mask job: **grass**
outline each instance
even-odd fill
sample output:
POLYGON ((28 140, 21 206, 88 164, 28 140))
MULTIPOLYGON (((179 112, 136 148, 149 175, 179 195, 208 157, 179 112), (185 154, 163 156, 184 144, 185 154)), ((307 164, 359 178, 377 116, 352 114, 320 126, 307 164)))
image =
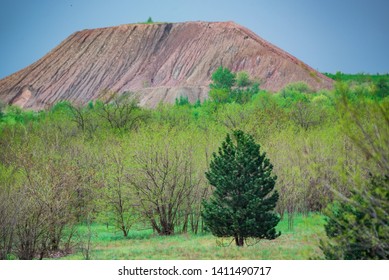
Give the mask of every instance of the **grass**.
MULTIPOLYGON (((92 238, 92 248, 90 254, 92 259, 101 260, 180 260, 205 260, 226 259, 230 260, 239 259, 247 260, 262 259, 268 260, 273 259, 277 260, 284 259, 290 260, 299 259, 313 259, 322 258, 322 254, 318 246, 320 238, 325 238, 324 227, 324 217, 315 213, 308 216, 296 216, 294 223, 294 231, 288 231, 287 226, 287 220, 285 219, 279 223, 278 228, 282 233, 280 237, 274 240, 262 240, 258 243, 254 245, 241 248, 237 247, 232 243, 229 247, 219 246, 221 240, 216 238, 210 234, 179 234, 172 236, 162 236, 154 235, 152 230, 131 231, 128 238, 123 238, 119 233, 108 229, 103 225, 95 223, 92 227, 94 234, 92 238)), ((79 259, 83 259, 82 252, 77 252, 60 258, 70 260, 79 259)), ((86 228, 80 225, 79 232, 85 232, 86 228)), ((227 243, 231 240, 225 239, 224 242, 227 243)))

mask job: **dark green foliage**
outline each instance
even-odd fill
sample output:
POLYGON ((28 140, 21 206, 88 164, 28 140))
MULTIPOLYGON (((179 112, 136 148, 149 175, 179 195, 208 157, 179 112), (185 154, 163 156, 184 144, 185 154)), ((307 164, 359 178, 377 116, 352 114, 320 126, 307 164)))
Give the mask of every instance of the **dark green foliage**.
POLYGON ((349 199, 345 198, 335 202, 328 207, 327 215, 328 215, 325 231, 329 239, 327 242, 321 241, 321 247, 327 259, 389 259, 389 226, 388 222, 389 204, 389 176, 372 178, 370 184, 360 191, 353 191, 352 195, 349 199))
POLYGON ((380 77, 376 83, 376 92, 377 98, 382 99, 388 96, 389 96, 389 79, 385 79, 384 77, 380 77))
POLYGON ((212 75, 212 82, 210 85, 211 90, 214 89, 221 89, 230 91, 229 90, 235 85, 236 79, 236 75, 233 73, 227 68, 220 66, 212 75))
POLYGON ((214 193, 208 202, 203 202, 204 210, 202 215, 207 226, 215 236, 222 237, 234 237, 237 246, 243 246, 246 238, 250 237, 260 239, 274 239, 280 235, 275 229, 280 219, 273 211, 276 205, 278 199, 278 195, 277 191, 273 191, 277 177, 271 174, 273 167, 265 153, 260 153, 260 145, 255 143, 253 137, 239 130, 233 132, 232 139, 229 133, 219 149, 218 154, 214 153, 209 172, 206 172, 206 177, 211 185, 215 187, 214 193))
POLYGON ((376 82, 381 79, 383 79, 387 81, 389 80, 389 74, 368 74, 362 73, 352 74, 348 74, 338 71, 334 74, 330 73, 322 73, 324 74, 328 77, 336 81, 341 81, 357 83, 376 82))
POLYGON ((259 84, 257 83, 253 83, 251 87, 243 88, 240 87, 235 89, 231 92, 230 99, 233 103, 234 102, 241 104, 244 104, 250 102, 253 96, 259 92, 259 84))
POLYGON ((251 83, 249 75, 248 73, 244 71, 241 71, 236 74, 236 83, 238 87, 245 87, 250 86, 252 82, 251 83))
POLYGON ((199 100, 198 98, 194 104, 194 108, 196 108, 201 107, 201 103, 200 98, 199 100))
POLYGON ((212 75, 212 82, 210 85, 211 91, 210 89, 209 95, 211 100, 217 103, 228 103, 235 102, 241 104, 247 103, 251 100, 252 96, 259 92, 259 83, 253 83, 246 72, 238 72, 238 74, 233 73, 227 68, 219 67, 212 75))
POLYGON ((149 17, 147 21, 145 22, 149 24, 153 23, 153 21, 151 17, 149 17))
POLYGON ((175 105, 178 106, 183 106, 188 105, 190 104, 187 96, 180 96, 180 97, 175 99, 175 105))

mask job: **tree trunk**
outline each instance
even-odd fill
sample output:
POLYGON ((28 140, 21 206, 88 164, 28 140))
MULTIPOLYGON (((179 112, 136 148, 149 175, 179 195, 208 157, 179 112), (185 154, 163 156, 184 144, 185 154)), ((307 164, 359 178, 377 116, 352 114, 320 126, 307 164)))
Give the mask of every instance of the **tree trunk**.
POLYGON ((173 235, 174 233, 174 226, 173 224, 168 222, 163 222, 165 223, 161 224, 162 229, 161 232, 158 233, 161 235, 173 235))
POLYGON ((236 246, 243 247, 244 245, 244 240, 243 236, 235 235, 235 240, 236 246))
POLYGON ((199 227, 199 223, 200 217, 195 214, 192 214, 191 217, 191 229, 193 233, 197 234, 198 232, 199 227))
POLYGON ((123 235, 125 238, 128 237, 128 231, 125 226, 126 225, 122 225, 121 227, 123 234, 123 235))

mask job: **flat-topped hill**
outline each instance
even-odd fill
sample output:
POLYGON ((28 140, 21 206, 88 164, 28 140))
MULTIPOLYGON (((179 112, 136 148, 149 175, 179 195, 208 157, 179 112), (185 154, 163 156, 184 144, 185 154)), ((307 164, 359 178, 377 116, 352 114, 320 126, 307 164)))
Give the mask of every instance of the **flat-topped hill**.
POLYGON ((0 99, 7 103, 16 104, 24 108, 42 109, 64 99, 79 104, 84 104, 91 100, 101 98, 109 91, 121 92, 131 91, 139 94, 141 105, 153 107, 160 102, 173 102, 178 96, 188 96, 190 101, 205 98, 208 93, 211 74, 220 66, 226 67, 235 72, 245 70, 251 77, 261 81, 260 88, 276 91, 293 82, 303 81, 314 89, 331 88, 333 81, 284 51, 266 41, 247 29, 232 22, 187 22, 183 23, 133 24, 75 32, 50 52, 33 64, 5 78, 0 81, 0 99))

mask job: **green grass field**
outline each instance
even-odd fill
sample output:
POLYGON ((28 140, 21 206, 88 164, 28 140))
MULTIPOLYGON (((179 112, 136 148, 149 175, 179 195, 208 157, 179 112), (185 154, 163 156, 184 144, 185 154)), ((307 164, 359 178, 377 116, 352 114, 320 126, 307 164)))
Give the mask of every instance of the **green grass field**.
MULTIPOLYGON (((253 246, 237 247, 233 243, 227 247, 220 245, 221 241, 225 243, 230 243, 230 239, 219 240, 210 234, 179 234, 172 236, 162 236, 154 235, 152 230, 135 230, 131 231, 128 238, 124 239, 119 232, 110 231, 105 225, 95 224, 92 227, 93 236, 91 242, 90 258, 98 260, 153 260, 157 259, 166 260, 193 260, 226 259, 230 260, 241 259, 255 260, 253 259, 277 260, 284 259, 288 260, 299 259, 317 259, 323 257, 318 245, 321 238, 325 238, 324 226, 324 216, 316 214, 310 214, 308 217, 304 216, 297 216, 294 221, 294 231, 288 231, 287 222, 287 218, 280 222, 277 228, 282 232, 281 236, 273 241, 263 240, 253 246)), ((66 256, 60 259, 84 259, 83 252, 79 251, 66 256)), ((86 226, 80 226, 79 231, 82 233, 88 232, 86 226)))

